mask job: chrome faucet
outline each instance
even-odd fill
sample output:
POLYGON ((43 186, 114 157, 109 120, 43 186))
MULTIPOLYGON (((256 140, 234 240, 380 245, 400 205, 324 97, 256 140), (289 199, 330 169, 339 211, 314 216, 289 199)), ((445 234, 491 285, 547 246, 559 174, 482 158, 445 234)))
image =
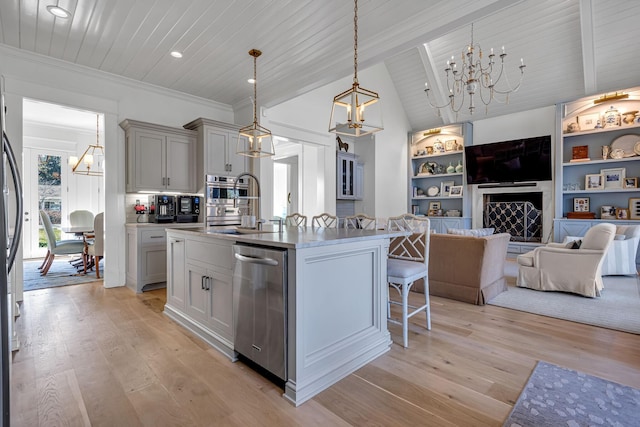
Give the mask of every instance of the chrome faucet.
MULTIPOLYGON (((257 226, 260 230, 262 227, 262 223, 260 217, 260 203, 261 193, 260 184, 258 178, 253 174, 248 172, 244 172, 235 177, 235 182, 233 188, 235 193, 240 178, 244 176, 250 177, 254 179, 257 187, 257 199, 256 203, 257 207, 256 206, 257 213, 255 213, 257 226)), ((235 200, 237 201, 237 197, 235 200)))

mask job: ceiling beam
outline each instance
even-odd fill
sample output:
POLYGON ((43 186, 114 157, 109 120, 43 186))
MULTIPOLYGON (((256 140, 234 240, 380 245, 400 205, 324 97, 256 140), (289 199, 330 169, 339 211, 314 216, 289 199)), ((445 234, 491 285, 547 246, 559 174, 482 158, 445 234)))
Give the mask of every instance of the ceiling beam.
MULTIPOLYGON (((427 78, 427 82, 435 82, 430 85, 430 89, 433 96, 435 106, 436 105, 444 105, 444 108, 438 108, 438 115, 440 115, 445 125, 447 124, 454 123, 455 115, 447 103, 449 101, 448 96, 440 78, 439 79, 435 64, 428 43, 424 43, 418 49, 427 78)), ((431 108, 429 101, 425 92, 425 103, 431 108)))
POLYGON ((593 0, 580 0, 580 15, 581 37, 584 81, 585 94, 594 94, 597 90, 596 65, 594 27, 594 21, 593 0))

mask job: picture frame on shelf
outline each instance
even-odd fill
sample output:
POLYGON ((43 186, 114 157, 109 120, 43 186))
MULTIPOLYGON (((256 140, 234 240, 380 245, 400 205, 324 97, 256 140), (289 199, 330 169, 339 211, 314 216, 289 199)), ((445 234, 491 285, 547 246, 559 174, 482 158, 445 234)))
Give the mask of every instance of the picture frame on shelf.
POLYGON ((629 219, 629 209, 625 208, 616 208, 615 215, 616 215, 616 219, 621 220, 625 220, 629 219))
POLYGON ((599 190, 604 189, 604 178, 602 174, 585 174, 585 190, 599 190))
POLYGON ((440 195, 444 197, 448 197, 450 192, 450 188, 455 185, 455 181, 443 181, 441 184, 441 188, 440 195))
POLYGON ((598 121, 600 118, 600 113, 592 113, 590 114, 585 114, 577 116, 580 131, 586 131, 595 129, 598 121))
POLYGON ((429 211, 433 211, 441 209, 441 202, 439 201, 433 201, 429 203, 429 211))
POLYGON ((573 208, 574 212, 589 212, 590 208, 590 198, 588 197, 577 197, 573 198, 573 208))
POLYGON ((463 187, 462 185, 454 185, 450 187, 449 192, 449 197, 462 197, 463 187))
POLYGON ((434 154, 434 150, 433 146, 427 146, 426 149, 426 155, 432 155, 434 154))
POLYGON ((625 177, 624 180, 623 184, 623 188, 637 188, 637 184, 638 178, 636 177, 631 178, 629 177, 625 177))
POLYGON ((608 205, 602 205, 601 208, 600 218, 603 219, 616 219, 616 208, 612 206, 608 205))
POLYGON ((640 198, 629 198, 628 209, 629 207, 629 219, 636 219, 634 220, 640 219, 640 198))
POLYGON ((456 140, 454 139, 450 140, 446 140, 444 144, 445 150, 447 152, 452 151, 456 151, 457 145, 456 140))
POLYGON ((604 190, 605 189, 623 188, 623 182, 625 178, 626 168, 611 168, 609 169, 601 169, 600 173, 603 177, 604 190))

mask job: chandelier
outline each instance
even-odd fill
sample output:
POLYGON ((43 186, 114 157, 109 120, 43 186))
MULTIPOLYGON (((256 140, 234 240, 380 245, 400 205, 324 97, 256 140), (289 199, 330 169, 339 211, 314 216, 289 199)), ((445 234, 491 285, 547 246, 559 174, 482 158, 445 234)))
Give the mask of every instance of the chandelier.
POLYGON ((99 138, 99 123, 100 115, 97 113, 96 124, 96 145, 89 145, 82 155, 79 159, 75 156, 70 156, 68 161, 70 166, 72 166, 72 172, 79 175, 98 176, 103 176, 104 172, 104 149, 102 145, 100 145, 99 138), (97 169, 92 169, 93 166, 97 159, 97 169))
POLYGON ((357 0, 354 1, 354 74, 352 87, 334 97, 332 107, 329 127, 329 131, 337 134, 356 137, 367 135, 383 130, 381 108, 380 104, 376 104, 379 100, 379 96, 376 92, 360 87, 357 74, 357 58, 358 36, 357 15, 358 9, 357 0), (365 123, 365 109, 368 109, 367 115, 368 121, 365 123))
POLYGON ((508 103, 510 93, 515 92, 519 89, 523 78, 525 65, 522 57, 519 62, 520 76, 517 85, 511 86, 504 67, 507 54, 503 45, 499 55, 500 65, 496 65, 494 52, 492 47, 488 56, 488 62, 482 64, 483 54, 480 44, 474 44, 473 35, 473 23, 471 29, 471 42, 463 51, 461 55, 462 65, 458 68, 453 56, 448 61, 445 69, 447 84, 447 89, 449 101, 443 105, 438 105, 431 100, 429 84, 425 83, 425 89, 430 105, 438 110, 440 116, 440 109, 448 107, 456 114, 460 111, 468 97, 468 113, 473 114, 475 110, 474 95, 478 95, 481 101, 485 106, 485 115, 488 110, 488 105, 494 100, 500 103, 508 103))
POLYGON ((271 156, 275 155, 272 134, 269 130, 259 125, 257 118, 257 58, 263 53, 259 50, 253 49, 248 52, 254 59, 254 69, 253 82, 254 88, 253 111, 253 123, 240 129, 236 150, 236 154, 257 158, 271 156), (248 142, 248 148, 245 141, 245 137, 248 142))

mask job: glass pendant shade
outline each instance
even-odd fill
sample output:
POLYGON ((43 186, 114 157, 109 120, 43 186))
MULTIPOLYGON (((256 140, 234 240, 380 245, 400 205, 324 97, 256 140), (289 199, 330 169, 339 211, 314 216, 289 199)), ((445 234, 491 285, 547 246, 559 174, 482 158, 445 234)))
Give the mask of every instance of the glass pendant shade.
POLYGON ((69 156, 69 165, 72 166, 72 172, 79 175, 98 176, 104 176, 104 148, 99 141, 99 115, 97 115, 96 136, 96 145, 89 145, 82 155, 79 159, 75 156, 69 156))
POLYGON ((259 125, 257 118, 257 58, 263 53, 259 50, 253 49, 248 52, 254 59, 254 73, 253 82, 254 88, 253 111, 253 123, 240 129, 236 150, 236 154, 254 158, 267 157, 275 155, 273 140, 270 130, 259 125))

